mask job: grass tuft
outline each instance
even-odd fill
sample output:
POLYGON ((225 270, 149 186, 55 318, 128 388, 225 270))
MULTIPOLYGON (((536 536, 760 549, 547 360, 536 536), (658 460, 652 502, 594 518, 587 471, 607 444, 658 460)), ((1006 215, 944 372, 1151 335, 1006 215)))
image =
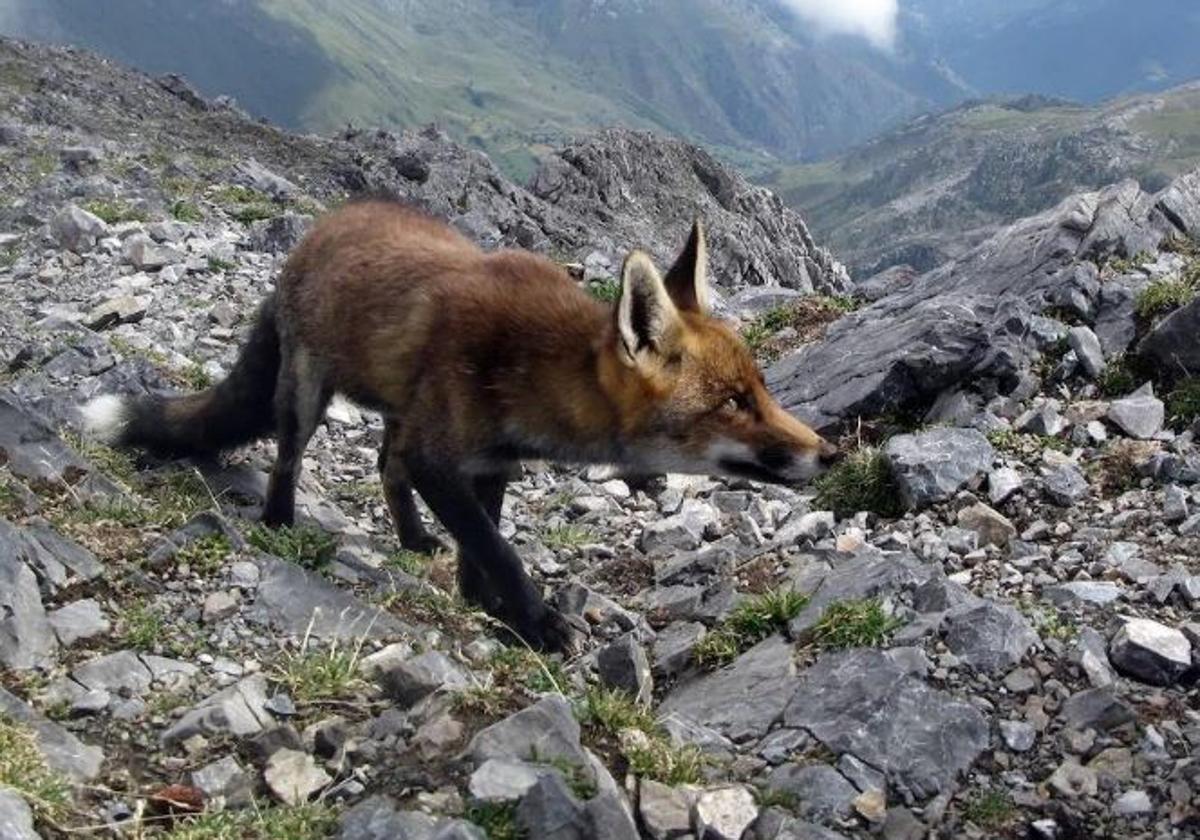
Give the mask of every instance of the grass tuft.
POLYGON ((584 725, 596 727, 614 735, 625 729, 635 729, 649 734, 657 731, 657 724, 651 711, 644 705, 637 702, 631 695, 619 689, 593 686, 588 688, 580 705, 577 710, 577 715, 584 725))
POLYGON ((385 562, 386 566, 400 570, 414 577, 423 577, 427 574, 430 560, 429 556, 411 550, 401 549, 389 555, 385 562))
POLYGON ((1200 292, 1200 271, 1193 270, 1191 266, 1182 276, 1162 278, 1151 283, 1140 292, 1135 300, 1135 312, 1141 319, 1148 321, 1190 303, 1200 292))
POLYGON ((490 802, 475 802, 468 808, 465 815, 467 820, 480 828, 489 840, 526 840, 527 834, 518 827, 516 820, 517 803, 513 802, 494 803, 490 802))
POLYGON ((854 647, 877 646, 883 643, 893 631, 903 624, 899 620, 886 614, 879 598, 840 602, 832 604, 826 608, 820 620, 812 630, 813 639, 821 647, 836 649, 854 647))
POLYGON ((495 685, 502 688, 518 687, 537 694, 552 693, 563 693, 563 689, 569 682, 560 662, 544 658, 527 648, 519 647, 506 647, 496 652, 489 661, 495 685))
POLYGON ((16 791, 25 799, 36 816, 43 820, 59 821, 67 811, 71 800, 71 791, 67 780, 48 766, 32 731, 0 716, 0 788, 8 787, 16 791))
POLYGON ((1003 790, 992 788, 974 794, 964 804, 962 812, 964 819, 982 828, 992 830, 1001 828, 1012 820, 1017 812, 1010 794, 1003 790))
POLYGON ((630 746, 624 751, 630 771, 640 777, 649 778, 670 786, 701 783, 705 758, 699 748, 693 745, 677 746, 665 738, 652 738, 630 746))
POLYGON ((1200 419, 1200 378, 1188 378, 1177 383, 1167 396, 1166 403, 1168 418, 1171 424, 1180 427, 1187 426, 1200 419))
POLYGON ((198 223, 204 221, 204 215, 200 208, 194 203, 184 199, 180 199, 172 203, 169 213, 177 221, 188 223, 198 223))
POLYGON ((155 645, 165 638, 166 623, 161 611, 156 608, 143 599, 137 599, 125 606, 117 618, 118 633, 124 646, 137 650, 150 651, 155 650, 155 645))
POLYGON ((546 547, 552 549, 570 549, 579 547, 595 541, 595 535, 591 529, 584 526, 569 524, 543 530, 541 540, 546 547))
POLYGON ((897 517, 903 512, 899 493, 886 458, 881 451, 873 447, 864 447, 852 453, 826 473, 818 478, 814 484, 817 490, 816 502, 821 508, 833 510, 838 517, 851 516, 862 511, 868 511, 884 517, 897 517))
POLYGON ((336 541, 331 535, 319 528, 311 526, 300 526, 282 527, 273 529, 262 525, 252 525, 247 534, 247 541, 253 546, 271 555, 294 562, 304 568, 311 570, 318 570, 332 561, 336 548, 336 541))
POLYGON ((108 224, 116 224, 126 222, 146 222, 148 217, 144 212, 123 201, 98 199, 84 203, 81 208, 96 216, 108 224))
POLYGON ((1097 385, 1102 395, 1111 398, 1123 397, 1135 390, 1139 383, 1135 374, 1131 368, 1128 358, 1123 354, 1115 356, 1109 360, 1097 381, 1097 385))
POLYGON ((358 669, 365 636, 351 648, 342 647, 335 638, 325 650, 310 646, 311 635, 307 632, 298 652, 285 652, 282 663, 276 666, 273 672, 273 679, 284 686, 295 701, 303 704, 334 698, 344 697, 365 684, 358 674, 358 669))
POLYGON ((620 281, 614 278, 604 278, 600 279, 595 279, 586 284, 586 290, 596 299, 602 302, 609 303, 614 303, 620 298, 621 286, 620 281))
POLYGON ((224 534, 210 534, 191 541, 174 554, 174 560, 177 565, 187 565, 195 572, 202 575, 210 575, 219 571, 232 550, 230 542, 224 534))
POLYGON ((318 840, 332 835, 336 825, 336 812, 322 802, 297 806, 255 807, 243 810, 216 811, 182 819, 169 831, 158 836, 168 840, 318 840))
POLYGON ((707 633, 699 642, 693 652, 697 664, 703 668, 719 667, 729 663, 745 650, 774 633, 785 629, 789 621, 802 611, 809 601, 808 597, 789 589, 780 588, 746 599, 739 603, 720 626, 707 633))

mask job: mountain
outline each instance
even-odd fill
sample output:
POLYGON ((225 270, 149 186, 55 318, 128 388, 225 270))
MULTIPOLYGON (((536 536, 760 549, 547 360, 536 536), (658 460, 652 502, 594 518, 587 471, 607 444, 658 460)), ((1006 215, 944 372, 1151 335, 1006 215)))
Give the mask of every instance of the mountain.
POLYGON ((923 271, 962 253, 1006 223, 1052 206, 1069 194, 1134 177, 1148 190, 1159 189, 1171 178, 1200 163, 1200 84, 1189 84, 1161 93, 1132 96, 1097 107, 1041 97, 1025 97, 971 102, 935 115, 925 115, 831 160, 809 165, 778 167, 758 175, 808 218, 817 234, 862 278, 902 262, 923 271))
POLYGON ((185 0, 4 0, 0 32, 86 45, 153 73, 180 72, 206 94, 230 94, 252 113, 293 128, 327 132, 348 123, 406 127, 436 121, 460 139, 486 150, 520 175, 532 171, 530 147, 610 124, 655 128, 699 140, 737 155, 770 153, 792 159, 811 158, 837 150, 929 105, 929 97, 896 84, 883 69, 810 35, 773 0, 403 0, 222 0, 200 4, 185 0))

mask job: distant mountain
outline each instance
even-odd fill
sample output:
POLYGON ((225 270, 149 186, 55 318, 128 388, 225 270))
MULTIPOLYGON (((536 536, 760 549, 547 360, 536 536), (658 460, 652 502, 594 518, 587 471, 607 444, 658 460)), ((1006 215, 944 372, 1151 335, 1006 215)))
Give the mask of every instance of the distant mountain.
POLYGON ((759 176, 807 218, 816 233, 862 278, 901 262, 923 270, 964 252, 1004 223, 1044 210, 1071 194, 1132 176, 1149 192, 1161 188, 1171 178, 1200 164, 1200 82, 1159 93, 1138 95, 1100 106, 1087 106, 1038 96, 968 103, 939 114, 920 117, 834 159, 812 165, 782 166, 759 176))

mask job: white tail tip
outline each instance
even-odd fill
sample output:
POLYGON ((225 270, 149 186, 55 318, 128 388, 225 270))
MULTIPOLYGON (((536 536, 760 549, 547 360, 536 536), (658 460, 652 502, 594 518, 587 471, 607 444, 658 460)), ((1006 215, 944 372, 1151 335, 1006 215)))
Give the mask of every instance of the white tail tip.
POLYGON ((114 443, 118 441, 129 420, 127 408, 124 399, 112 394, 97 397, 85 404, 81 410, 85 432, 91 437, 106 443, 114 443))

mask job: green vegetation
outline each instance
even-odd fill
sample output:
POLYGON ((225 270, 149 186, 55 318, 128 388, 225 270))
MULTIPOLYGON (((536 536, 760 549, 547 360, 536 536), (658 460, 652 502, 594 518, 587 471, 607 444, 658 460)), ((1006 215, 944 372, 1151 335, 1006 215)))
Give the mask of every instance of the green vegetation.
POLYGON ((576 705, 576 715, 590 734, 611 742, 617 742, 631 772, 639 776, 671 785, 698 783, 705 760, 699 749, 693 746, 676 747, 656 722, 651 711, 626 693, 615 689, 592 687, 587 690, 582 701, 576 705))
POLYGON ((1022 599, 1017 605, 1019 610, 1027 617, 1035 630, 1043 639, 1052 638, 1065 642, 1073 640, 1079 631, 1073 622, 1052 605, 1038 603, 1029 599, 1022 599))
POLYGON ((1097 381, 1097 385, 1102 395, 1111 398, 1123 397, 1135 390, 1138 384, 1136 376, 1130 365, 1130 361, 1123 353, 1110 358, 1097 381))
POLYGON ((169 213, 177 221, 188 223, 198 223, 203 221, 205 217, 200 208, 193 202, 184 199, 180 199, 172 202, 169 213))
POLYGON ((297 806, 257 806, 243 810, 214 811, 182 819, 168 832, 160 836, 167 840, 317 840, 331 836, 336 826, 336 812, 322 802, 297 806))
POLYGON ((285 686, 293 698, 300 703, 307 703, 346 696, 364 683, 358 675, 358 668, 365 637, 350 649, 342 646, 335 640, 330 642, 327 649, 310 648, 311 637, 307 635, 299 651, 285 653, 281 664, 274 669, 272 676, 275 681, 285 686))
POLYGON ((879 598, 838 602, 827 607, 818 623, 812 629, 813 640, 821 647, 837 649, 851 647, 879 646, 903 623, 894 617, 887 615, 879 598))
POLYGON ((1109 261, 1108 266, 1114 271, 1120 274, 1124 274, 1143 267, 1148 264, 1154 261, 1153 255, 1144 251, 1136 254, 1131 258, 1114 258, 1109 261))
POLYGON ((401 549, 389 555, 385 562, 385 566, 397 569, 415 577, 422 577, 428 572, 429 559, 427 555, 405 549, 401 549))
POLYGON ((481 828, 489 840, 526 840, 527 834, 519 829, 516 822, 516 802, 493 803, 489 802, 478 802, 472 804, 466 811, 466 819, 481 828))
POLYGON ((491 667, 495 687, 505 689, 516 687, 538 694, 548 693, 552 692, 562 694, 568 685, 567 677, 560 662, 542 657, 530 649, 522 647, 505 647, 495 653, 487 664, 491 667))
POLYGON ((598 300, 607 303, 614 303, 618 300, 621 290, 621 286, 620 281, 614 278, 605 278, 603 279, 596 279, 589 282, 586 287, 587 291, 598 300))
POLYGON ((705 635, 697 645, 694 652, 697 663, 703 667, 713 667, 728 663, 743 651, 774 633, 783 631, 787 625, 808 603, 808 597, 789 589, 778 589, 743 600, 730 614, 722 624, 705 635))
POLYGON ((208 270, 213 273, 225 273, 235 268, 235 263, 215 257, 209 257, 207 261, 208 270))
POLYGON ((561 773, 565 782, 575 796, 582 800, 587 800, 592 798, 599 792, 593 775, 589 768, 561 757, 553 757, 541 763, 555 768, 561 773))
POLYGON ((694 746, 676 746, 664 737, 647 737, 643 742, 630 744, 624 752, 630 771, 640 777, 647 778, 669 785, 697 784, 701 782, 705 759, 699 748, 694 746))
POLYGON ((797 335, 790 343, 797 346, 818 339, 828 325, 842 316, 859 308, 862 302, 850 296, 836 296, 814 295, 766 311, 755 320, 743 327, 742 336, 750 350, 764 360, 774 359, 788 348, 775 342, 777 335, 786 329, 793 329, 797 335))
POLYGON ((224 185, 211 191, 210 198, 227 212, 233 218, 247 225, 259 220, 269 219, 279 215, 280 209, 269 196, 250 188, 238 185, 224 185))
POLYGON ((250 544, 264 552, 295 563, 306 569, 315 570, 320 569, 332 561, 336 548, 336 541, 331 535, 319 528, 311 526, 296 526, 272 528, 257 524, 250 527, 247 534, 247 539, 250 544))
POLYGON ((862 447, 848 456, 814 482, 817 493, 816 503, 821 507, 832 510, 840 517, 850 516, 862 511, 869 511, 885 517, 899 516, 903 510, 898 491, 887 460, 881 451, 872 447, 862 447))
POLYGON ((1016 814, 1016 809, 1009 792, 999 789, 991 788, 985 791, 976 792, 964 803, 962 814, 964 819, 982 828, 992 830, 1000 828, 1010 822, 1016 814))
POLYGON ((584 526, 569 524, 544 530, 541 534, 541 540, 546 547, 552 549, 572 549, 595 541, 596 538, 592 530, 584 526))
POLYGON ((1166 405, 1169 422, 1174 425, 1180 427, 1189 425, 1200 419, 1200 378, 1188 378, 1177 382, 1166 398, 1166 405))
POLYGON ((145 222, 148 218, 144 211, 139 210, 126 202, 118 200, 102 200, 98 199, 84 203, 81 207, 99 218, 108 224, 116 224, 124 222, 145 222))
POLYGON ((68 781, 48 766, 39 748, 34 733, 0 715, 0 788, 10 788, 18 792, 27 802, 39 821, 58 821, 65 815, 71 800, 71 793, 68 781))
POLYGON ((232 550, 230 542, 224 534, 210 534, 191 541, 177 551, 173 558, 177 565, 187 565, 195 572, 202 575, 211 575, 219 571, 232 550))
POLYGON ((134 460, 128 453, 120 451, 94 440, 82 436, 70 429, 64 428, 59 430, 61 438, 85 460, 89 462, 108 477, 122 484, 130 484, 134 479, 137 471, 134 460))
POLYGON ((145 599, 137 599, 126 605, 117 617, 117 629, 123 645, 137 650, 146 651, 154 650, 156 645, 164 640, 164 634, 166 623, 160 610, 151 605, 145 599))
MULTIPOLYGON (((1159 316, 1170 312, 1191 302, 1200 292, 1200 272, 1188 270, 1182 276, 1162 278, 1151 283, 1140 292, 1135 301, 1135 311, 1140 318, 1149 321, 1159 316)), ((1199 262, 1192 266, 1200 266, 1199 262)))

